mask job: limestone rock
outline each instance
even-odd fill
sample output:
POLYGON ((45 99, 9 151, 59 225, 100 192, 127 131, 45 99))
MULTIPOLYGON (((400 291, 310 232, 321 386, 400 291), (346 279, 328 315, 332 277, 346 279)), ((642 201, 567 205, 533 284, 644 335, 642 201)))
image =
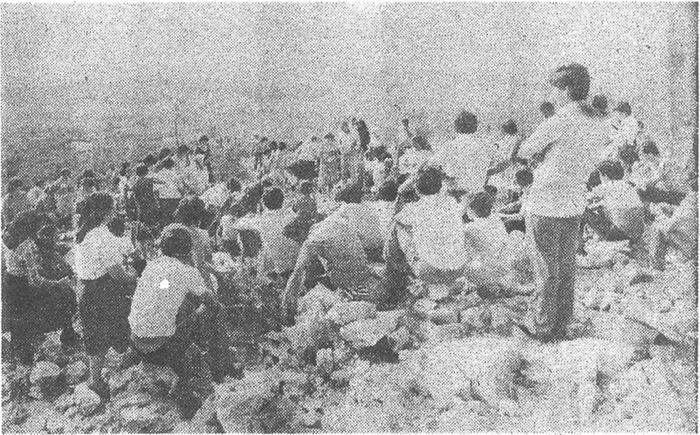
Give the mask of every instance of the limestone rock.
POLYGON ((56 364, 46 361, 41 361, 36 363, 31 372, 30 377, 30 382, 33 384, 40 384, 51 383, 55 381, 60 374, 60 368, 56 364))
POLYGON ((318 314, 299 316, 295 325, 284 329, 285 335, 290 342, 292 348, 297 354, 301 355, 306 349, 315 349, 329 341, 330 335, 330 326, 327 320, 318 314))
POLYGON ((101 404, 101 400, 99 395, 87 386, 88 385, 84 383, 76 386, 73 395, 73 401, 82 415, 87 416, 93 413, 101 404))
POLYGON ((340 333, 344 340, 349 341, 354 348, 362 348, 374 346, 382 338, 388 335, 396 329, 401 313, 395 312, 379 312, 376 318, 359 320, 344 326, 340 329, 340 333))
POLYGON ((332 308, 337 303, 343 302, 343 298, 339 295, 320 284, 312 289, 299 299, 298 310, 299 314, 314 313, 320 311, 326 312, 332 308))
POLYGON ((460 314, 461 323, 470 328, 478 331, 482 331, 489 327, 491 322, 491 313, 487 306, 479 306, 463 310, 460 314))
POLYGON ((459 315, 457 311, 452 310, 445 308, 437 308, 429 312, 429 317, 435 324, 440 325, 451 324, 459 322, 459 315))
POLYGON ((64 372, 66 379, 67 383, 71 385, 75 385, 80 383, 87 379, 89 371, 87 364, 84 362, 79 360, 72 363, 68 365, 64 368, 64 372))
POLYGON ((402 326, 388 336, 389 342, 393 350, 397 352, 406 348, 409 344, 411 339, 409 330, 404 326, 402 326))
POLYGON ((358 320, 375 318, 377 314, 376 306, 368 302, 360 301, 354 301, 352 302, 343 302, 335 304, 326 314, 326 318, 334 323, 342 326, 358 320))

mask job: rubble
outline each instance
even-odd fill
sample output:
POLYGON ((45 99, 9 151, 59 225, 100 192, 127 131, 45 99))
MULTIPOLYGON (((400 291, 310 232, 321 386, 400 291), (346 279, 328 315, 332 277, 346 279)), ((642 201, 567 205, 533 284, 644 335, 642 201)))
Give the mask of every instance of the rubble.
POLYGON ((75 385, 87 379, 89 371, 88 367, 86 363, 80 360, 78 360, 70 364, 64 368, 63 372, 66 378, 67 383, 71 385, 75 385))
POLYGON ((358 320, 375 318, 377 314, 376 306, 368 302, 360 301, 354 301, 352 302, 344 302, 336 303, 326 314, 326 319, 338 325, 343 326, 358 320))
POLYGON ((84 383, 76 386, 72 398, 79 411, 83 416, 87 416, 91 414, 100 406, 101 402, 99 395, 87 386, 88 385, 84 383))
POLYGON ((398 320, 402 313, 400 312, 378 312, 376 318, 359 320, 342 327, 340 330, 340 334, 344 340, 348 341, 355 349, 373 346, 382 338, 390 334, 397 328, 398 320))

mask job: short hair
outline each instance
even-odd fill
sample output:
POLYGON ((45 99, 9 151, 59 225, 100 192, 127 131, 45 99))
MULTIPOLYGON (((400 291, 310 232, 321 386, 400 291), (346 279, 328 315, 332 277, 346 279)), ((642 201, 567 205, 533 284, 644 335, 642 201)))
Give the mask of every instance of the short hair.
POLYGON ((587 68, 577 63, 572 63, 560 67, 553 73, 550 79, 550 84, 555 87, 562 90, 566 90, 567 94, 572 101, 580 101, 585 100, 588 96, 590 85, 590 77, 587 68))
POLYGON ((548 101, 546 101, 541 104, 539 109, 542 114, 547 118, 551 117, 555 113, 555 109, 553 104, 548 101))
POLYGON ((277 210, 281 208, 284 202, 284 194, 282 190, 278 187, 274 187, 266 190, 263 195, 262 200, 265 207, 270 210, 277 210))
POLYGON ((143 163, 148 166, 152 166, 156 164, 157 163, 157 159, 156 158, 153 154, 150 153, 146 155, 147 156, 143 159, 143 163))
POLYGON ((441 171, 435 168, 429 168, 419 173, 416 182, 416 191, 422 195, 431 195, 436 194, 442 189, 442 175, 441 171))
POLYGON ((478 125, 478 121, 476 115, 470 112, 463 110, 457 117, 454 122, 455 129, 458 133, 465 134, 470 134, 476 132, 478 125))
POLYGON ((176 258, 188 258, 191 253, 193 243, 188 231, 182 228, 174 228, 168 230, 161 236, 159 246, 163 255, 176 258))
POLYGON ((628 144, 620 148, 618 155, 619 159, 624 163, 630 165, 634 163, 639 160, 638 153, 635 146, 631 144, 628 144))
POLYGON ((60 175, 62 176, 69 177, 71 175, 71 171, 69 169, 65 168, 64 168, 60 171, 60 175))
POLYGON ((135 172, 137 176, 144 176, 148 174, 149 170, 148 171, 148 167, 146 164, 140 163, 142 164, 138 164, 135 169, 135 172))
POLYGON ((621 180, 624 175, 624 169, 619 161, 606 160, 600 163, 598 167, 598 172, 602 175, 612 180, 621 180))
POLYGON ((625 101, 620 101, 614 110, 623 113, 627 115, 631 115, 632 111, 631 107, 629 103, 625 101))
POLYGON ((242 187, 240 182, 237 177, 232 177, 227 183, 227 189, 232 192, 238 192, 240 191, 242 187))
POLYGON ((165 169, 172 169, 175 165, 175 164, 174 160, 170 157, 167 157, 162 163, 162 168, 165 169))
POLYGON ((518 133, 518 129, 516 124, 514 120, 510 119, 500 127, 503 133, 510 135, 514 135, 518 133))
POLYGON ((328 140, 332 140, 336 137, 331 133, 329 133, 324 136, 324 139, 328 140))
POLYGON ((608 105, 608 101, 606 96, 602 95, 597 95, 593 97, 591 105, 593 108, 602 113, 606 113, 607 111, 608 105))
POLYGON ((473 210, 477 217, 483 218, 488 217, 491 213, 492 208, 493 204, 493 199, 491 195, 485 191, 483 191, 476 194, 470 202, 469 207, 473 210))
POLYGON ((198 225, 205 213, 205 205, 202 199, 196 196, 185 196, 180 202, 175 212, 174 216, 176 221, 185 225, 198 225))
POLYGON ((320 139, 316 136, 312 136, 311 139, 311 141, 317 141, 320 139))
POLYGON ((659 156, 659 151, 657 146, 655 142, 650 140, 643 143, 642 152, 644 154, 650 154, 655 156, 659 156))
POLYGON ((278 145, 278 150, 280 150, 281 151, 286 149, 287 148, 287 144, 284 142, 280 142, 278 145))
POLYGON ((208 142, 209 140, 208 136, 206 135, 202 135, 199 139, 198 143, 199 142, 200 143, 204 142, 208 142))
POLYGON ((83 178, 81 182, 81 186, 85 188, 95 188, 96 186, 96 182, 94 178, 88 177, 87 178, 83 178))
POLYGON ((363 192, 361 187, 359 183, 352 183, 342 187, 335 196, 335 200, 339 202, 348 203, 360 203, 362 199, 363 192))
POLYGON ((172 153, 171 149, 167 147, 165 147, 161 149, 158 155, 158 160, 163 160, 170 156, 172 153))
POLYGON ((82 178, 95 178, 95 172, 91 169, 85 169, 82 174, 82 178))
POLYGON ((179 155, 187 154, 190 152, 190 148, 185 144, 183 144, 179 146, 178 147, 176 152, 178 156, 179 155))
POLYGON ((517 171, 515 175, 517 184, 522 187, 526 187, 532 184, 534 179, 533 172, 528 169, 522 169, 517 171))
POLYGON ((399 186, 395 179, 390 178, 384 181, 380 186, 377 192, 376 197, 377 200, 391 202, 395 201, 398 195, 398 190, 399 186))
POLYGON ((314 183, 308 180, 304 180, 300 185, 299 188, 299 192, 302 194, 306 195, 311 194, 314 190, 314 183))

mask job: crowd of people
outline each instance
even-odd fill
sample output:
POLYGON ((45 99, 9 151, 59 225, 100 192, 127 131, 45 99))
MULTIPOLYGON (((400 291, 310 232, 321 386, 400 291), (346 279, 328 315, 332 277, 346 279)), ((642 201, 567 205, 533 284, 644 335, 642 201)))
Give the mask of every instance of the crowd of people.
POLYGON ((560 67, 551 77, 552 95, 541 105, 542 121, 526 139, 513 119, 502 124, 498 137, 480 134, 478 116, 463 110, 454 121, 455 139, 438 145, 412 131, 408 118, 403 121, 404 140, 389 147, 378 142, 361 119, 340 123, 339 131, 292 145, 258 136, 251 150, 253 179, 215 181, 208 138, 146 156, 139 162, 124 162, 115 174, 85 170, 77 179, 67 168, 53 181, 38 180, 28 192, 20 179, 9 180, 3 202, 3 309, 3 332, 10 331, 13 355, 24 364, 33 362, 33 340, 47 332, 61 329, 61 342, 68 347, 83 344, 90 359, 90 387, 105 398, 110 390, 101 375, 108 349, 121 353, 124 367, 140 359, 173 367, 185 384, 192 375, 183 357, 193 344, 206 356, 215 380, 231 373, 228 340, 221 321, 220 273, 214 266, 214 256, 226 255, 275 289, 280 300, 282 323, 292 324, 299 296, 319 283, 351 300, 368 300, 387 310, 408 297, 407 287, 415 280, 440 288, 463 278, 493 293, 535 291, 523 332, 544 341, 565 338, 573 307, 577 255, 586 255, 583 239, 591 234, 606 241, 625 240, 647 246, 651 263, 661 270, 670 249, 689 259, 696 257, 697 183, 694 167, 680 169, 661 157, 657 145, 633 115, 629 103, 621 102, 610 112, 605 96, 589 97, 590 76, 584 66, 573 64, 560 67), (515 252, 525 245, 530 264, 515 252), (82 336, 72 327, 75 314, 80 320, 82 336))

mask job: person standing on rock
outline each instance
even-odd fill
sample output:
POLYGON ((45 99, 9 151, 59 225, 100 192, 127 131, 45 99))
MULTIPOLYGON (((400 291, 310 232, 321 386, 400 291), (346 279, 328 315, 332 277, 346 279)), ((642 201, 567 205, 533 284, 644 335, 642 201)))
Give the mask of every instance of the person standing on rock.
POLYGON ((586 180, 595 167, 595 156, 604 146, 607 141, 607 126, 604 114, 586 104, 590 85, 590 78, 587 68, 579 64, 573 63, 558 68, 550 79, 553 90, 550 100, 557 108, 556 113, 538 126, 534 133, 520 146, 519 156, 528 158, 550 147, 534 174, 534 180, 527 202, 527 231, 533 246, 538 289, 529 311, 526 324, 519 327, 522 331, 543 341, 565 337, 567 326, 573 314, 576 256, 581 218, 586 206, 586 180))

